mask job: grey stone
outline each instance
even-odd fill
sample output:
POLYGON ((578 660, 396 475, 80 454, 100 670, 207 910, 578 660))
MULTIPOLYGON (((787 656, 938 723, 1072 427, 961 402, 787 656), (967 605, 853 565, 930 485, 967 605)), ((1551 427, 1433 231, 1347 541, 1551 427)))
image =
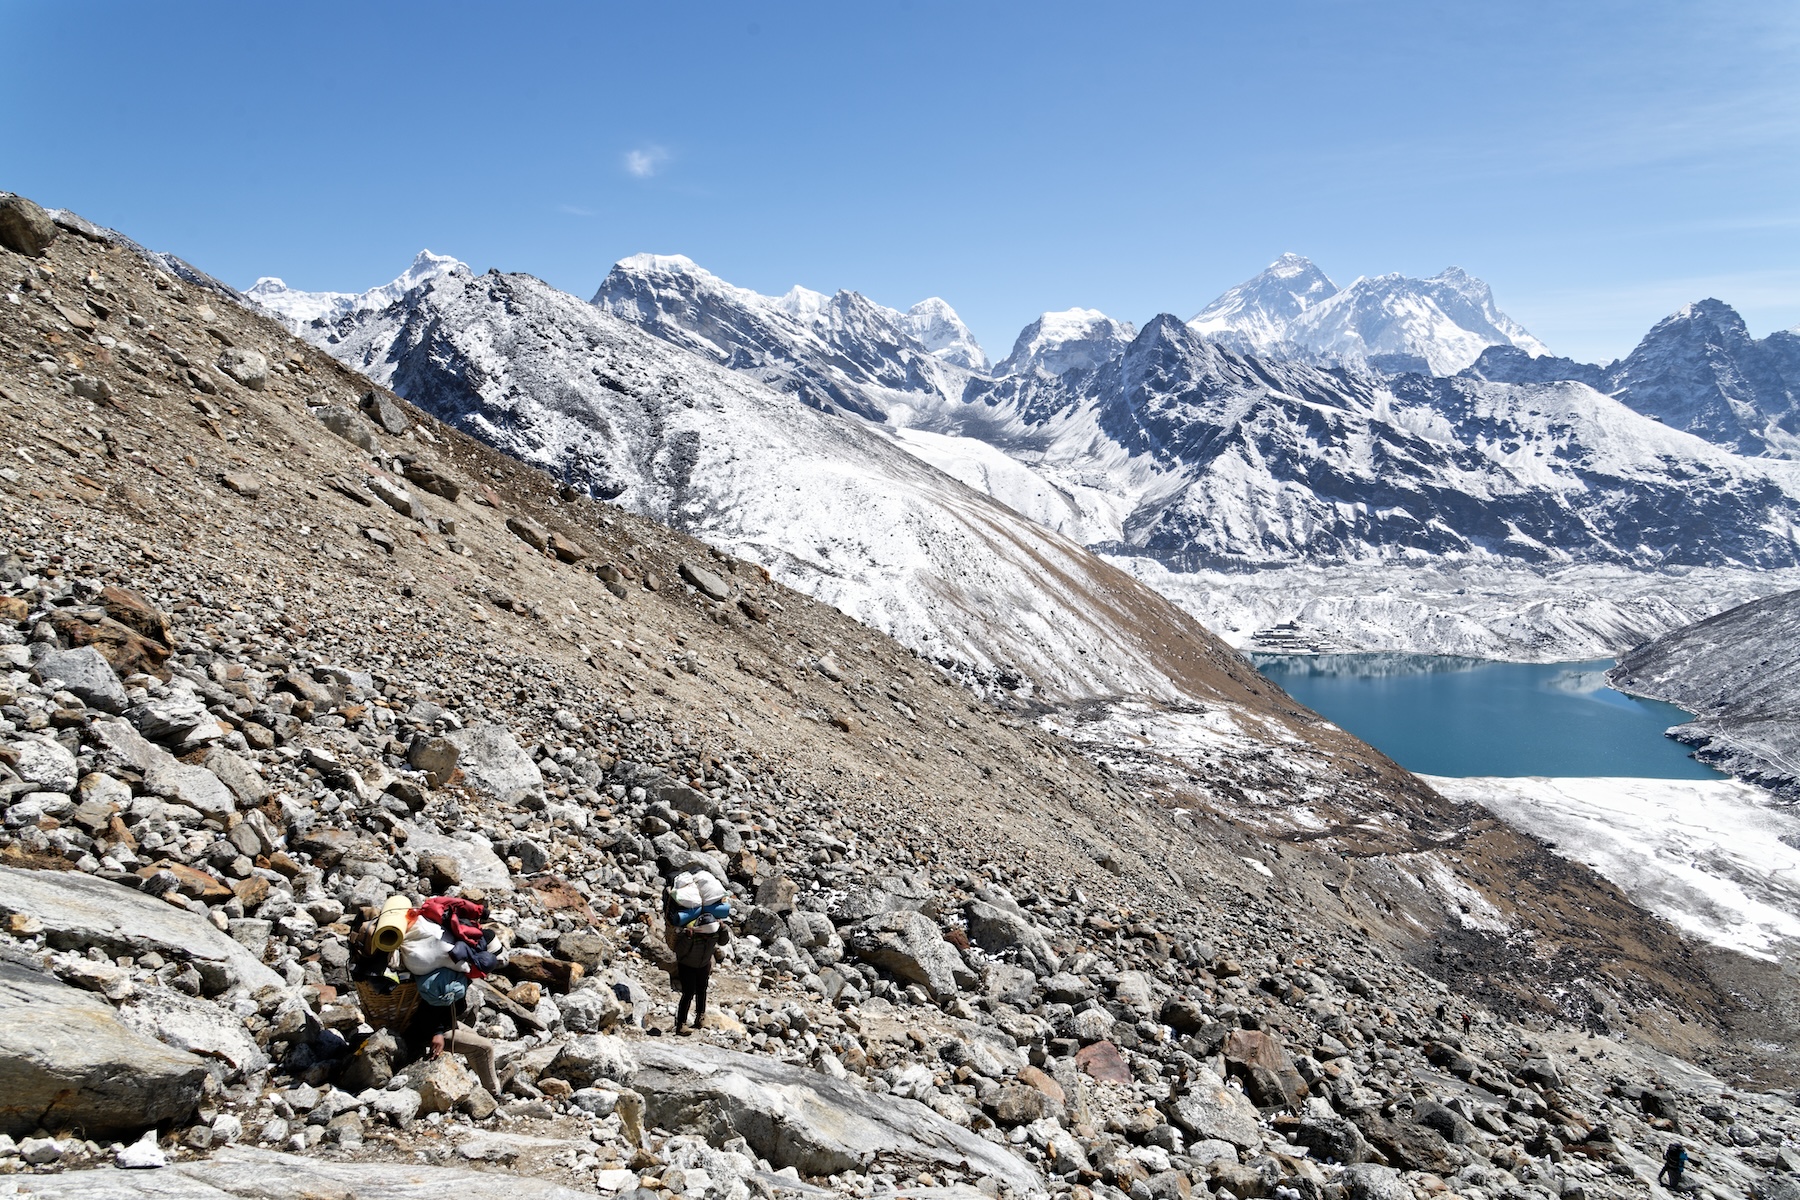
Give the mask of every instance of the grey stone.
POLYGON ((558 1005, 565 1028, 572 1033, 580 1034, 601 1032, 617 1025, 623 1014, 621 1005, 610 989, 599 987, 583 987, 562 997, 558 1005))
POLYGON ((1262 1138, 1258 1110, 1242 1092, 1228 1087, 1215 1072, 1202 1068, 1192 1082, 1189 1091, 1170 1104, 1168 1115, 1172 1124, 1178 1127, 1192 1140, 1216 1139, 1229 1142, 1241 1149, 1256 1146, 1262 1138))
POLYGON ((737 1136, 778 1168, 793 1168, 807 1177, 869 1168, 879 1158, 885 1169, 951 1167, 994 1178, 1019 1196, 1043 1196, 1045 1187, 1037 1174, 1012 1153, 951 1122, 917 1101, 872 1093, 820 1073, 766 1057, 695 1045, 685 1046, 653 1042, 637 1047, 638 1070, 632 1085, 644 1096, 646 1125, 668 1129, 692 1129, 716 1147, 737 1136))
POLYGON ((543 1178, 506 1172, 346 1159, 338 1160, 282 1153, 250 1146, 233 1145, 214 1148, 208 1156, 176 1162, 159 1172, 127 1172, 112 1167, 30 1177, 32 1193, 50 1200, 226 1200, 255 1197, 259 1200, 298 1200, 303 1197, 354 1197, 358 1200, 424 1200, 453 1196, 461 1200, 593 1200, 593 1192, 574 1189, 543 1178))
POLYGON ((85 950, 95 946, 111 956, 126 955, 139 956, 153 950, 169 960, 193 962, 204 978, 211 976, 227 987, 285 986, 284 980, 204 918, 102 879, 74 872, 35 871, 0 866, 0 917, 24 912, 40 920, 52 948, 85 950))
POLYGON ((460 752, 456 743, 447 738, 419 734, 412 741, 408 750, 408 765, 424 773, 433 788, 442 788, 448 784, 457 768, 460 752))
POLYGON ((172 688, 168 694, 133 706, 125 715, 143 736, 157 742, 174 743, 188 749, 201 742, 215 740, 223 736, 223 730, 198 696, 184 689, 172 688))
POLYGON ((259 352, 239 347, 228 347, 220 354, 216 365, 220 371, 248 389, 259 392, 266 386, 269 373, 269 365, 265 356, 259 352))
POLYGON ((421 501, 402 485, 386 476, 376 475, 370 478, 369 487, 373 494, 391 509, 416 521, 427 521, 430 516, 429 511, 421 501))
POLYGON ((415 824, 406 824, 408 848, 422 858, 431 855, 443 855, 455 861, 460 886, 481 888, 487 891, 511 891, 512 885, 511 875, 506 866, 486 842, 450 837, 415 824))
POLYGON ((124 1025, 163 1044, 220 1064, 219 1075, 230 1084, 270 1066, 269 1058, 250 1035, 241 1019, 224 1006, 189 997, 167 987, 142 990, 134 1001, 119 1008, 118 1017, 124 1025))
POLYGON ((923 985, 935 1001, 949 1000, 962 988, 977 988, 981 980, 970 971, 959 953, 943 937, 937 925, 921 914, 905 910, 877 915, 855 927, 845 939, 847 948, 857 957, 904 980, 923 985))
POLYGON ((1412 1191, 1397 1169, 1370 1163, 1358 1163, 1347 1168, 1343 1174, 1347 1200, 1412 1200, 1412 1191))
POLYGON ((1020 953, 1039 964, 1045 971, 1056 971, 1060 964, 1041 931, 1007 898, 985 889, 983 894, 965 906, 966 931, 972 943, 991 954, 1020 953))
POLYGON ((233 794, 242 806, 253 807, 259 805, 271 795, 271 790, 260 774, 250 762, 234 752, 222 746, 213 746, 206 753, 203 763, 233 794))
POLYGON ((573 1038, 560 1050, 547 1069, 548 1074, 566 1081, 577 1088, 590 1087, 602 1081, 609 1081, 625 1084, 631 1083, 637 1069, 632 1051, 619 1037, 603 1034, 588 1034, 573 1038))
POLYGON ((374 452, 377 442, 370 427, 356 412, 341 404, 330 404, 319 410, 316 415, 325 428, 337 436, 368 452, 374 452))
POLYGON ((410 423, 399 405, 378 391, 369 391, 361 397, 360 405, 364 414, 391 436, 400 436, 406 432, 410 423))
POLYGON ((88 707, 112 714, 123 713, 130 703, 122 683, 100 651, 91 645, 72 650, 53 650, 41 657, 34 666, 38 676, 48 688, 67 690, 82 700, 88 707))
POLYGON ((0 194, 0 244, 15 252, 32 257, 41 257, 53 242, 57 234, 56 224, 46 211, 26 197, 10 194, 0 194))
POLYGON ((471 788, 509 804, 542 789, 543 778, 529 756, 507 728, 498 724, 482 724, 451 732, 445 736, 458 749, 458 764, 471 788))
POLYGON ((90 1137, 128 1136, 148 1126, 187 1118, 198 1104, 207 1070, 203 1060, 171 1049, 122 1025, 105 1000, 9 962, 0 961, 0 1132, 18 1137, 40 1127, 81 1129, 90 1137))
POLYGON ((207 816, 223 818, 236 811, 236 800, 227 786, 212 772, 204 767, 192 766, 165 754, 144 775, 144 789, 152 795, 186 805, 207 816))
POLYGON ((1371 1149, 1358 1128, 1346 1118, 1334 1116, 1330 1117, 1309 1117, 1302 1120, 1289 1135, 1292 1141, 1307 1148, 1315 1159, 1347 1165, 1365 1162, 1371 1157, 1371 1149))
POLYGON ((77 762, 73 754, 53 738, 36 734, 18 734, 10 747, 18 757, 13 769, 20 779, 39 788, 67 793, 75 789, 77 782, 77 762))
POLYGON ((678 564, 679 574, 686 583, 715 601, 727 600, 731 594, 729 586, 720 576, 692 562, 684 560, 678 564))

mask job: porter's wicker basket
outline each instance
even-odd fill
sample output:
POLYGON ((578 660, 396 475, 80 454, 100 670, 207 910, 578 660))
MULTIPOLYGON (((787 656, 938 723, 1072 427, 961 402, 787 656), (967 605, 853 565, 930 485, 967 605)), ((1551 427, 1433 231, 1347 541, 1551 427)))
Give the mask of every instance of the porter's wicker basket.
POLYGON ((410 981, 399 984, 384 994, 372 982, 359 980, 356 985, 365 1021, 374 1029, 400 1029, 411 1020, 419 1005, 419 997, 416 985, 410 981))

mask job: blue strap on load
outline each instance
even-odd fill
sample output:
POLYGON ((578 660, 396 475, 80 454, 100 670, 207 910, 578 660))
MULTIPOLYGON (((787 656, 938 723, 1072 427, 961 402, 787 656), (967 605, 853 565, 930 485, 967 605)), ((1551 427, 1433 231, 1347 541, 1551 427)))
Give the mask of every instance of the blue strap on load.
POLYGON ((730 906, 728 901, 721 900, 714 903, 677 911, 678 924, 684 927, 704 919, 719 921, 729 920, 730 906))

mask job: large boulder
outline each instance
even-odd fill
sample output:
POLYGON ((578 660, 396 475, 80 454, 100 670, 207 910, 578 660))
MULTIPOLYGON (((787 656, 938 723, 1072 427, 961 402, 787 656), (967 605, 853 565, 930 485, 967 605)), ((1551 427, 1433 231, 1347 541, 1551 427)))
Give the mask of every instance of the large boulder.
POLYGON ((0 194, 0 245, 15 252, 32 257, 41 257, 57 236, 57 228, 52 218, 39 205, 25 197, 12 194, 0 194))
POLYGON ((857 957, 904 980, 922 985, 936 1001, 944 1001, 954 997, 961 988, 977 988, 981 980, 971 972, 959 953, 943 937, 936 923, 919 913, 905 910, 875 915, 852 929, 845 944, 857 957))
POLYGON ((984 888, 965 908, 966 929, 971 942, 982 949, 996 955, 1014 952, 1037 964, 1044 973, 1053 973, 1060 969, 1060 963, 1043 934, 1011 899, 998 891, 984 888))
POLYGON ((49 688, 66 690, 83 701, 88 707, 112 714, 123 713, 130 703, 122 683, 110 664, 97 648, 90 645, 71 650, 51 650, 37 660, 35 668, 39 678, 49 688))
POLYGON ((645 1124, 666 1129, 692 1130, 717 1147, 738 1135, 778 1168, 792 1167, 807 1177, 867 1169, 879 1158, 885 1169, 948 1166, 991 1178, 1021 1197, 1045 1194, 1038 1175, 1013 1154, 950 1122, 918 1101, 871 1093, 820 1073, 767 1058, 710 1047, 649 1042, 637 1047, 638 1070, 632 1086, 645 1097, 645 1124))
POLYGON ((1241 1092, 1226 1086, 1223 1080, 1212 1071, 1204 1068, 1197 1072, 1188 1092, 1171 1103, 1168 1114, 1170 1121, 1194 1141, 1213 1139, 1229 1142, 1240 1149, 1247 1149, 1258 1145, 1262 1136, 1258 1110, 1241 1092))
POLYGON ((368 1200, 421 1200, 452 1196, 459 1200, 593 1200, 593 1191, 580 1191, 542 1178, 505 1172, 429 1166, 417 1163, 384 1163, 358 1159, 341 1161, 281 1153, 242 1145, 233 1145, 212 1151, 206 1158, 175 1162, 161 1170, 138 1171, 109 1168, 30 1176, 32 1195, 50 1200, 213 1200, 254 1197, 264 1200, 297 1200, 302 1197, 368 1200))
POLYGON ((110 1005, 99 997, 10 962, 0 961, 0 1133, 23 1137, 38 1128, 79 1130, 85 1137, 128 1138, 141 1129, 190 1116, 201 1097, 208 1066, 199 1058, 170 1048, 121 1024, 110 1005))
POLYGON ((260 391, 266 386, 269 374, 269 366, 266 357, 259 352, 239 347, 227 347, 216 360, 218 369, 238 383, 251 390, 260 391))
POLYGON ((504 802, 513 802, 542 789, 543 779, 536 766, 521 745, 503 725, 482 723, 444 735, 458 749, 457 763, 468 785, 478 791, 504 802))
POLYGON ((184 995, 167 987, 141 991, 117 1012, 122 1024, 163 1044, 209 1061, 224 1082, 234 1083, 246 1075, 262 1071, 270 1065, 269 1058, 250 1035, 242 1019, 226 1007, 184 995))
POLYGON ((454 861, 459 884, 464 887, 475 887, 491 892, 512 890, 511 875, 505 864, 486 841, 450 837, 414 824, 406 824, 408 848, 423 859, 432 855, 443 855, 454 861))
POLYGON ((573 1038, 561 1048, 547 1069, 547 1074, 565 1080, 577 1088, 588 1087, 602 1081, 625 1084, 631 1083, 637 1067, 631 1049, 617 1036, 606 1034, 588 1034, 573 1038))
POLYGON ((1242 1080, 1246 1091, 1254 1103, 1263 1107, 1297 1107, 1308 1094, 1307 1086, 1292 1058, 1277 1038, 1265 1031, 1238 1029, 1230 1032, 1223 1043, 1223 1053, 1229 1072, 1242 1080))
POLYGON ((285 986, 285 981, 242 946, 199 915, 175 907, 115 883, 81 873, 0 867, 0 918, 24 913, 40 920, 52 948, 82 950, 95 946, 111 956, 139 956, 153 949, 166 959, 192 961, 211 992, 239 986, 254 990, 265 985, 285 986))

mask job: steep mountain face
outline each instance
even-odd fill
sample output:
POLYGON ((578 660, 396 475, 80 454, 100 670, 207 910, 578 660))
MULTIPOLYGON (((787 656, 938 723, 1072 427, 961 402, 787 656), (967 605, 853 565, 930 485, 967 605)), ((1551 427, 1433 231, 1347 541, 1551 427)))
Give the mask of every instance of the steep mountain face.
POLYGON ((1090 371, 1116 357, 1137 333, 1130 323, 1116 321, 1097 310, 1074 308, 1068 310, 1044 313, 1021 332, 1007 358, 998 365, 995 373, 1000 376, 1035 373, 1059 377, 1071 371, 1090 371))
POLYGON ((1695 748, 1695 756, 1737 776, 1757 782, 1789 800, 1800 800, 1800 591, 1792 591, 1739 606, 1633 649, 1608 676, 1612 685, 1626 692, 1671 702, 1695 714, 1695 720, 1671 730, 1669 735, 1695 748))
POLYGON ((278 277, 262 277, 245 293, 258 307, 274 316, 295 332, 315 321, 331 323, 355 312, 381 309, 396 301, 412 288, 464 266, 459 260, 424 249, 420 251, 408 268, 394 280, 361 293, 311 292, 290 288, 278 277))
POLYGON ((873 303, 857 292, 841 291, 830 297, 798 287, 778 299, 733 286, 681 256, 637 255, 616 264, 591 301, 597 307, 664 340, 755 379, 823 411, 845 410, 875 421, 887 420, 891 409, 934 404, 960 393, 964 381, 986 357, 952 309, 941 300, 924 301, 906 314, 873 303))
POLYGON ((1188 322, 1195 331, 1236 351, 1267 356, 1294 356, 1301 351, 1287 337, 1292 323, 1310 308, 1337 294, 1340 289, 1313 262, 1299 255, 1284 253, 1260 274, 1226 291, 1188 322))
POLYGON ((1021 376, 971 383, 968 408, 985 410, 984 436, 1005 436, 1014 451, 1052 477, 1113 456, 1137 470, 1115 470, 1116 489, 1135 488, 1116 552, 1144 554, 1180 571, 1211 566, 1264 566, 1296 561, 1410 561, 1464 555, 1540 563, 1582 561, 1651 566, 1675 563, 1790 565, 1799 554, 1800 480, 1786 465, 1750 463, 1637 415, 1582 385, 1502 386, 1410 375, 1393 381, 1235 355, 1169 316, 1148 325, 1119 358, 1095 370, 1052 379, 1021 376))
POLYGON ((1498 382, 1538 382, 1556 379, 1579 380, 1610 394, 1634 410, 1744 455, 1800 458, 1800 330, 1779 331, 1759 340, 1752 337, 1738 312, 1714 298, 1687 305, 1657 324, 1628 356, 1605 367, 1545 356, 1531 360, 1507 348, 1489 349, 1464 374, 1498 382))
POLYGON ((1235 659, 1168 601, 1084 550, 932 468, 874 425, 812 409, 739 373, 710 365, 529 276, 455 272, 432 280, 383 310, 353 314, 328 331, 309 326, 329 351, 434 415, 586 492, 610 499, 764 565, 778 578, 841 609, 988 686, 1064 698, 1138 692, 1170 698, 1217 690, 1201 676, 1235 659))
POLYGON ((1634 410, 1742 453, 1800 457, 1800 335, 1783 330, 1759 341, 1751 338, 1741 316, 1720 301, 1710 299, 1686 306, 1656 325, 1631 354, 1608 372, 1608 390, 1634 410))
POLYGON ((1471 365, 1488 346, 1507 345, 1538 355, 1546 349, 1520 325, 1498 310, 1487 284, 1454 267, 1430 279, 1413 279, 1394 274, 1359 279, 1340 291, 1312 262, 1298 256, 1285 254, 1260 275, 1227 291, 1189 322, 1195 331, 1242 351, 1274 357, 1296 357, 1322 364, 1364 364, 1388 373, 1417 372, 1449 376, 1471 365))

